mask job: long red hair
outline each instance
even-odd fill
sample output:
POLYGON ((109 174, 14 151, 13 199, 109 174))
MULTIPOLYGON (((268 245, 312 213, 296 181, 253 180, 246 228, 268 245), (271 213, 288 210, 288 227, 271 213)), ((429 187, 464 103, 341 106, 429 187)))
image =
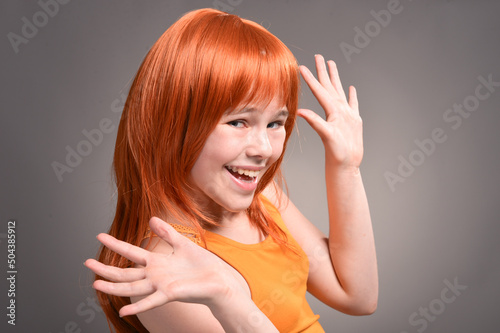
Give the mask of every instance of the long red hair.
MULTIPOLYGON (((117 202, 116 215, 108 233, 119 239, 138 246, 147 235, 149 219, 154 216, 186 223, 201 232, 205 224, 218 224, 209 216, 205 216, 202 210, 191 197, 188 181, 189 174, 207 139, 226 110, 249 103, 269 102, 277 96, 290 113, 285 125, 286 132, 285 147, 294 126, 298 104, 299 84, 297 61, 288 48, 277 38, 258 24, 214 9, 200 9, 185 14, 166 31, 152 47, 141 65, 131 86, 118 129, 113 163, 117 188, 117 202)), ((266 234, 284 244, 283 233, 262 208, 258 195, 274 179, 281 181, 282 177, 280 167, 284 154, 266 171, 258 185, 255 197, 247 212, 252 222, 266 234)), ((119 332, 147 332, 136 316, 118 317, 118 309, 130 303, 129 297, 117 297, 97 291, 99 300, 110 324, 119 332)), ((100 262, 117 267, 131 267, 134 263, 102 246, 97 257, 100 262)))

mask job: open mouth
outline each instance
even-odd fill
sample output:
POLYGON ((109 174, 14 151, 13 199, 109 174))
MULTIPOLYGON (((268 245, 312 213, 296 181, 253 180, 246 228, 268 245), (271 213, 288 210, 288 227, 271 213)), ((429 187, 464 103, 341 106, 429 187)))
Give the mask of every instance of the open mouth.
POLYGON ((258 175, 259 175, 260 171, 258 171, 242 169, 230 166, 225 166, 225 167, 233 177, 241 181, 248 183, 252 183, 256 181, 258 175))

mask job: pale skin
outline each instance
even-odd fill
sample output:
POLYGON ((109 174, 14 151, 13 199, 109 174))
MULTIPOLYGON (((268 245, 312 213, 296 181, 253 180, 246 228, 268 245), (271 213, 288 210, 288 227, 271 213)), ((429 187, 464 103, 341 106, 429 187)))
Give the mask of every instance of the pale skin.
MULTIPOLYGON (((329 306, 347 314, 356 315, 370 314, 375 311, 378 297, 378 279, 374 240, 368 204, 359 168, 363 155, 362 123, 359 113, 358 102, 355 88, 350 86, 348 99, 345 94, 334 62, 330 60, 326 64, 323 56, 315 55, 318 80, 305 66, 300 66, 300 73, 324 110, 326 120, 308 109, 299 109, 298 114, 306 120, 321 138, 325 149, 325 171, 330 228, 328 237, 310 222, 283 193, 277 193, 274 186, 270 186, 263 192, 278 208, 288 229, 308 256, 311 267, 308 278, 308 291, 329 306)), ((170 332, 198 331, 209 332, 278 332, 273 325, 251 300, 248 286, 240 274, 217 256, 190 241, 158 218, 151 218, 150 227, 156 235, 147 250, 118 240, 106 234, 101 234, 97 237, 104 245, 136 263, 134 268, 124 269, 108 266, 89 258, 84 264, 97 274, 105 277, 113 282, 96 281, 93 286, 100 291, 114 295, 131 297, 132 304, 123 307, 120 311, 121 316, 136 314, 150 332, 164 332, 167 326, 170 332)), ((243 212, 239 214, 225 213, 225 225, 234 222, 235 228, 224 228, 224 236, 243 242, 254 243, 262 241, 262 235, 256 229, 251 227, 243 212)))

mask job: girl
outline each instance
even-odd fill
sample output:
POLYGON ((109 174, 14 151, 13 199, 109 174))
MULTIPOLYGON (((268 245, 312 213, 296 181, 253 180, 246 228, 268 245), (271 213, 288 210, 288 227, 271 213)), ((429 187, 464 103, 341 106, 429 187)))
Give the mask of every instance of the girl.
POLYGON ((118 131, 114 159, 118 198, 115 218, 108 234, 97 235, 101 246, 98 261, 89 258, 84 264, 96 274, 95 288, 109 322, 120 332, 324 332, 305 298, 306 290, 331 307, 352 315, 371 314, 376 308, 378 293, 376 258, 369 210, 359 169, 363 154, 362 127, 355 88, 350 86, 348 100, 343 90, 334 62, 315 55, 318 80, 305 66, 298 66, 294 57, 282 42, 256 23, 212 9, 202 9, 185 14, 163 34, 146 56, 131 86, 118 131), (328 238, 306 219, 282 191, 280 164, 297 115, 303 117, 321 137, 325 149, 327 193, 330 231, 328 238), (325 111, 326 121, 311 110, 298 109, 299 72, 325 111))

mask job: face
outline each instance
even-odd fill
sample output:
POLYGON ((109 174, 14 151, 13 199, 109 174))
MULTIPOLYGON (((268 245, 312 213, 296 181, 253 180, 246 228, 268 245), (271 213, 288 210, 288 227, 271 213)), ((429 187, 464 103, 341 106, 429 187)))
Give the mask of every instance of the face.
POLYGON ((191 172, 190 179, 196 190, 195 197, 203 206, 216 216, 225 212, 241 212, 247 209, 252 202, 257 185, 265 171, 279 158, 282 152, 286 134, 284 125, 288 116, 288 110, 274 99, 270 104, 263 106, 251 104, 241 108, 237 108, 229 113, 224 114, 207 140, 191 172))

